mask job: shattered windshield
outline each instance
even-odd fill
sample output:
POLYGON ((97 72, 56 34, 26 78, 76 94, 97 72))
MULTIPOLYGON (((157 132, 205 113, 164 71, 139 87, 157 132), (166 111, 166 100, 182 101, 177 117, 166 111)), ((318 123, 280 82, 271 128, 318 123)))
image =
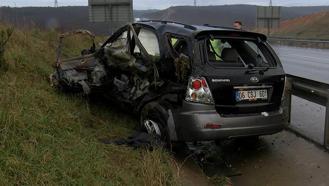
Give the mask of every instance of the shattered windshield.
POLYGON ((258 42, 258 40, 249 39, 233 38, 210 38, 206 40, 206 47, 207 53, 206 51, 208 62, 213 64, 230 67, 247 67, 252 64, 255 67, 275 67, 276 65, 275 59, 273 57, 267 47, 263 42, 258 42))

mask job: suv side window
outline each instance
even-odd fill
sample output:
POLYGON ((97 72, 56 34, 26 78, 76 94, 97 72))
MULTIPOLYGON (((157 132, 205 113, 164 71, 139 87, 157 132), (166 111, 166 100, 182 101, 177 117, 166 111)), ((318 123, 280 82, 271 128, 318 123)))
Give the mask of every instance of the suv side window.
POLYGON ((167 37, 167 44, 169 44, 169 49, 170 47, 169 54, 171 55, 171 59, 169 63, 167 63, 168 67, 166 68, 171 70, 167 73, 169 74, 173 74, 173 76, 177 76, 174 78, 180 82, 186 82, 191 69, 191 60, 189 51, 189 47, 187 39, 184 37, 168 34, 167 37))
MULTIPOLYGON (((155 33, 150 30, 143 28, 141 28, 138 34, 138 37, 141 43, 146 50, 148 54, 155 57, 159 57, 160 55, 160 48, 158 39, 155 33)), ((140 49, 137 47, 135 47, 134 52, 135 53, 140 53, 140 49)))
POLYGON ((184 55, 189 57, 189 50, 187 41, 184 38, 171 35, 170 34, 169 39, 168 37, 169 41, 170 47, 172 51, 175 56, 176 57, 177 57, 181 54, 185 54, 184 55))

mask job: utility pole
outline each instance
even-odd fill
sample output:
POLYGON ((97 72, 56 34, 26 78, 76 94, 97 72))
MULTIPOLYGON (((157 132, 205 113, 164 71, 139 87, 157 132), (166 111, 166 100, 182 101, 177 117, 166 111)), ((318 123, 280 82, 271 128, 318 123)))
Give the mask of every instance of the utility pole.
POLYGON ((2 21, 2 12, 1 1, 0 4, 0 21, 2 21))
POLYGON ((196 8, 197 4, 197 0, 194 0, 194 5, 196 8))
POLYGON ((15 1, 14 3, 15 7, 14 5, 15 15, 15 23, 14 21, 15 28, 17 25, 17 6, 15 1))
POLYGON ((55 8, 58 8, 58 0, 55 0, 54 5, 55 8))
MULTIPOLYGON (((271 33, 271 29, 273 26, 273 20, 272 19, 268 19, 267 22, 267 28, 268 26, 267 31, 267 36, 269 37, 271 33)), ((269 8, 270 12, 270 13, 272 16, 270 17, 273 17, 273 7, 272 0, 270 0, 269 8)))

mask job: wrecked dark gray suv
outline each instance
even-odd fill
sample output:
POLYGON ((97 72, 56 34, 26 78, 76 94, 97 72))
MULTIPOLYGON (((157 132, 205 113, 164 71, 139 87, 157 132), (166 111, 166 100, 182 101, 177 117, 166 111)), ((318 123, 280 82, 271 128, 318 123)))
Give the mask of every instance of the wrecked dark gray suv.
POLYGON ((140 125, 149 132, 161 136, 163 140, 178 141, 194 141, 215 140, 229 138, 256 136, 276 133, 282 130, 287 123, 281 106, 284 95, 285 83, 285 73, 279 59, 267 42, 267 37, 261 34, 208 25, 204 26, 195 26, 172 22, 162 21, 145 21, 124 26, 114 34, 98 49, 94 45, 89 49, 83 51, 80 57, 67 60, 62 60, 59 54, 56 66, 56 71, 51 78, 54 85, 64 90, 82 92, 93 95, 101 94, 110 100, 121 105, 129 111, 137 114, 140 119, 140 125))

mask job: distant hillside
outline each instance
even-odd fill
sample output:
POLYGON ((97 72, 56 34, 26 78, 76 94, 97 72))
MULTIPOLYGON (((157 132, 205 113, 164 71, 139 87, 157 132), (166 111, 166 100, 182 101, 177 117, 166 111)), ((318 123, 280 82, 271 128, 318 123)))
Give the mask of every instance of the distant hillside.
MULTIPOLYGON (((171 7, 167 9, 160 11, 147 14, 145 16, 151 19, 171 20, 178 21, 191 24, 210 24, 226 26, 231 26, 233 21, 238 19, 242 21, 249 29, 255 27, 256 21, 256 6, 250 5, 226 5, 222 6, 203 6, 199 7, 185 6, 171 7)), ((329 6, 316 6, 312 7, 282 7, 282 19, 284 20, 298 17, 322 11, 329 10, 329 6)))
POLYGON ((145 16, 151 19, 170 20, 177 21, 190 24, 209 24, 227 26, 231 26, 233 21, 238 19, 242 21, 246 25, 253 26, 256 18, 256 9, 254 6, 242 5, 229 5, 225 6, 204 6, 200 7, 184 6, 173 7, 160 11, 148 14, 145 16))
POLYGON ((155 9, 151 9, 149 10, 134 10, 134 17, 137 18, 144 18, 150 14, 160 11, 160 10, 155 9))
POLYGON ((70 30, 74 29, 83 28, 91 30, 99 34, 104 34, 109 33, 109 25, 105 23, 90 23, 88 16, 88 7, 77 6, 75 7, 61 7, 57 8, 47 7, 35 7, 13 8, 3 7, 0 9, 1 17, 1 21, 9 22, 17 26, 28 26, 35 25, 42 28, 57 28, 61 30, 70 30))
MULTIPOLYGON (((74 6, 70 7, 61 7, 57 8, 49 7, 30 7, 18 8, 0 7, 0 21, 8 22, 17 26, 24 27, 34 25, 43 28, 56 28, 60 30, 67 30, 78 29, 82 28, 90 30, 97 34, 107 35, 111 33, 111 26, 107 23, 93 23, 89 22, 89 12, 88 7, 84 6, 74 6)), ((151 14, 159 10, 135 10, 134 13, 135 17, 145 17, 145 14, 151 14)))
POLYGON ((329 11, 325 11, 327 12, 322 12, 309 15, 300 17, 282 22, 280 30, 275 33, 275 35, 279 36, 283 36, 297 38, 321 39, 329 39, 329 30, 328 32, 329 24, 329 11))
MULTIPOLYGON (((47 7, 34 7, 14 8, 4 7, 0 8, 0 20, 4 22, 9 22, 18 26, 29 26, 34 25, 43 28, 56 28, 60 30, 70 30, 80 28, 88 29, 98 34, 107 35, 111 33, 111 25, 104 23, 90 23, 88 17, 88 7, 82 6, 76 6, 74 7, 61 7, 57 8, 47 7)), ((251 29, 255 26, 256 20, 256 6, 250 5, 225 5, 223 6, 203 6, 199 7, 185 6, 172 7, 164 10, 135 10, 134 13, 136 18, 171 20, 194 24, 210 24, 226 26, 231 26, 232 22, 237 19, 242 20, 247 29, 251 29)), ((321 6, 317 7, 284 7, 282 11, 283 20, 294 18, 322 11, 329 10, 329 6, 321 6)))

